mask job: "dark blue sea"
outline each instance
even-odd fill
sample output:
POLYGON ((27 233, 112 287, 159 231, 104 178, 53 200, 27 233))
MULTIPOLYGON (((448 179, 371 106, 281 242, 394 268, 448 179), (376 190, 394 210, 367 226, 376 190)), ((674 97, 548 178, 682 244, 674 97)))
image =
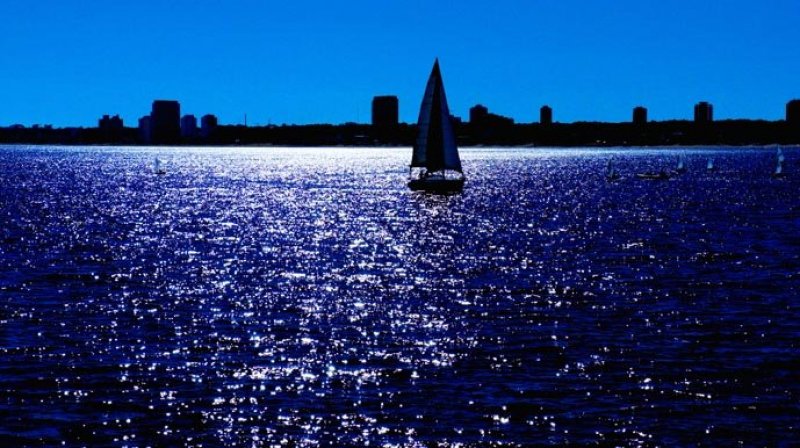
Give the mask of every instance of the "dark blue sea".
POLYGON ((586 445, 621 446, 792 446, 800 435, 800 148, 784 148, 786 178, 773 179, 777 148, 568 149, 461 149, 468 180, 463 195, 433 196, 410 192, 405 186, 410 149, 364 148, 83 148, 0 146, 0 446, 248 446, 377 446, 381 447, 586 445), (683 153, 688 171, 661 182, 635 179, 634 172, 673 168, 683 153), (610 184, 603 176, 608 159, 623 177, 610 184), (152 174, 156 157, 167 174, 152 174), (717 170, 705 170, 710 157, 717 170))

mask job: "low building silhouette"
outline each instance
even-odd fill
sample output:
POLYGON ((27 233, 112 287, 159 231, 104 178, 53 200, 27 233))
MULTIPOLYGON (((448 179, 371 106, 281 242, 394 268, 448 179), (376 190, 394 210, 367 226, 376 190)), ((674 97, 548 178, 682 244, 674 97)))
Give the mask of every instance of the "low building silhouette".
POLYGON ((103 115, 98 121, 98 128, 101 130, 120 130, 124 127, 122 119, 117 115, 111 116, 107 115, 103 115))
POLYGON ((180 124, 181 137, 186 138, 192 138, 196 136, 198 129, 198 124, 197 119, 194 115, 189 114, 182 116, 180 124))
POLYGON ((489 112, 488 108, 479 104, 474 106, 470 110, 470 125, 481 127, 507 126, 513 124, 514 120, 510 118, 495 114, 489 112))
POLYGON ((709 123, 713 121, 713 105, 707 102, 703 101, 696 104, 694 108, 694 119, 695 123, 709 123))
POLYGON ((372 101, 372 126, 377 128, 386 129, 390 129, 396 127, 399 122, 399 99, 395 96, 375 96, 372 101))
POLYGON ((150 128, 151 126, 151 142, 157 144, 168 144, 177 143, 180 138, 180 105, 178 101, 166 100, 155 100, 152 105, 150 128))
POLYGON ((552 124, 553 120, 553 112, 551 106, 545 105, 540 108, 540 116, 539 120, 540 124, 544 125, 548 125, 552 124))
POLYGON ((787 123, 792 126, 800 127, 800 99, 793 99, 786 104, 786 114, 785 118, 787 123))
POLYGON ((469 109, 469 120, 470 124, 478 124, 484 122, 489 115, 488 108, 482 105, 478 104, 469 109))
POLYGON ((645 107, 641 106, 636 106, 633 110, 632 120, 633 124, 640 125, 648 123, 648 111, 645 107))

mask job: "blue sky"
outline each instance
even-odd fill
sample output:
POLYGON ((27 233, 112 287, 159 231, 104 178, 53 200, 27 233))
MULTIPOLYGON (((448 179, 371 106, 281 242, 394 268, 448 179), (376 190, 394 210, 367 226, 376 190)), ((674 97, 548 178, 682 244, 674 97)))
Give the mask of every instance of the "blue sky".
POLYGON ((800 8, 798 0, 723 1, 643 0, 344 1, 298 0, 280 2, 248 0, 92 1, 88 0, 0 1, 0 125, 50 123, 59 126, 93 126, 103 113, 120 114, 129 126, 148 111, 153 98, 180 99, 183 113, 216 113, 222 123, 240 123, 245 113, 252 124, 369 122, 371 96, 390 93, 399 96, 401 121, 414 122, 433 58, 439 56, 452 112, 467 117, 469 107, 477 103, 522 122, 536 121, 541 104, 552 105, 555 121, 627 121, 633 105, 646 105, 653 120, 690 118, 693 104, 704 99, 714 104, 716 118, 782 119, 786 101, 800 96, 800 40, 797 36, 800 8))

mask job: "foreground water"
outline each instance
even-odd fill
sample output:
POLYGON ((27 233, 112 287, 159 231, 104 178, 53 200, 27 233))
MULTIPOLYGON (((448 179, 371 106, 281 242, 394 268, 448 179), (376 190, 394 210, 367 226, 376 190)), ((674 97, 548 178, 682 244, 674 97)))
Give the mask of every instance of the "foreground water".
POLYGON ((463 195, 436 197, 406 191, 408 149, 181 149, 0 147, 0 439, 5 445, 214 446, 526 446, 538 444, 693 445, 781 445, 800 440, 800 306, 800 150, 785 149, 788 178, 772 179, 775 149, 607 150, 474 149, 461 151, 469 181, 463 195), (633 172, 674 166, 680 153, 685 154, 689 172, 662 182, 636 180, 633 172), (622 180, 607 184, 602 173, 610 157, 622 180), (154 157, 162 158, 166 176, 151 174, 154 157), (710 156, 719 170, 704 170, 710 156))

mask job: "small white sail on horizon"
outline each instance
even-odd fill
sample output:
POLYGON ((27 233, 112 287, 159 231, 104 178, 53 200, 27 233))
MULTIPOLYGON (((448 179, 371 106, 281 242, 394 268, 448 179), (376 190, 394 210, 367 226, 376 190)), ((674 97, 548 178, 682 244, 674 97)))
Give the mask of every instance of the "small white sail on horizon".
POLYGON ((684 172, 685 170, 684 157, 682 153, 679 157, 678 163, 676 169, 677 172, 684 172))
POLYGON ((166 174, 166 172, 161 166, 161 160, 156 157, 154 160, 153 168, 153 172, 156 174, 166 174))
POLYGON ((707 170, 714 170, 715 168, 714 164, 714 160, 713 158, 709 158, 707 164, 707 170))
POLYGON ((612 164, 612 159, 608 159, 606 166, 606 179, 609 180, 615 180, 619 178, 619 175, 615 170, 612 164))

